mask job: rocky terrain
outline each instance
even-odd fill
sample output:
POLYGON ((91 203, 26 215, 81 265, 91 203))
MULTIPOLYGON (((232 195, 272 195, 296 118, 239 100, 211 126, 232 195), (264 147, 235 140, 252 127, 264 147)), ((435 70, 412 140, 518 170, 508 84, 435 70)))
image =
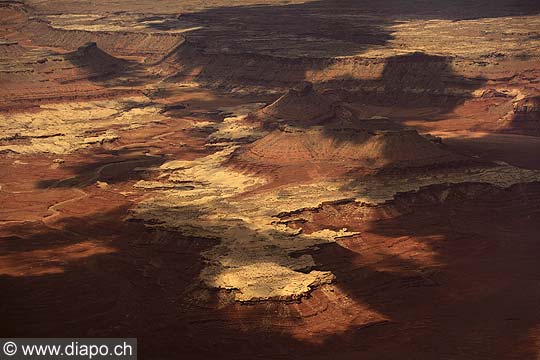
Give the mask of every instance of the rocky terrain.
POLYGON ((140 358, 247 359, 399 359, 536 359, 540 354, 540 268, 537 264, 540 251, 540 3, 528 0, 382 1, 376 2, 343 0, 195 1, 0 0, 0 311, 0 337, 138 337, 140 358))

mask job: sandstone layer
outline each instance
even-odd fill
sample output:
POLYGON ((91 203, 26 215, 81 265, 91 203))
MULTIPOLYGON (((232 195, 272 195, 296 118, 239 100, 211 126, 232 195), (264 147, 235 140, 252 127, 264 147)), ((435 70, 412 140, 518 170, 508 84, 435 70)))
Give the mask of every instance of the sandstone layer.
POLYGON ((540 117, 540 4, 535 0, 382 1, 322 0, 149 1, 0 0, 0 295, 0 338, 38 337, 138 338, 140 358, 237 359, 396 359, 535 359, 540 341, 539 287, 540 221, 540 117))

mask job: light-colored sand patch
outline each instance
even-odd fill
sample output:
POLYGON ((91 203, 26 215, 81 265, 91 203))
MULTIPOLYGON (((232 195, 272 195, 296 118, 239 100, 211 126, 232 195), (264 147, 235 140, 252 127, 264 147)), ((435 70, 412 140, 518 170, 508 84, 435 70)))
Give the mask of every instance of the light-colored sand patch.
POLYGON ((313 287, 332 282, 335 276, 330 272, 315 269, 315 263, 308 251, 316 251, 320 245, 335 242, 337 238, 357 235, 344 229, 338 231, 327 229, 309 234, 302 233, 302 229, 293 229, 280 222, 278 215, 306 208, 314 208, 325 202, 348 199, 376 205, 392 199, 399 192, 416 191, 425 186, 447 183, 482 182, 504 187, 523 182, 540 181, 540 171, 521 169, 504 164, 500 165, 435 169, 423 172, 419 170, 394 174, 335 179, 291 186, 283 186, 260 192, 250 191, 268 184, 265 177, 232 168, 226 165, 231 156, 246 138, 261 136, 261 131, 244 124, 243 115, 229 117, 221 123, 199 122, 195 126, 212 128, 214 132, 209 137, 209 142, 217 138, 224 142, 212 144, 220 149, 213 154, 191 161, 177 160, 167 162, 152 170, 159 174, 153 181, 139 181, 135 186, 150 191, 132 211, 132 217, 145 223, 148 227, 172 229, 187 236, 219 239, 220 243, 202 254, 208 262, 199 277, 209 287, 233 290, 237 301, 299 298, 310 292, 313 287))
POLYGON ((156 31, 156 29, 160 29, 169 33, 183 33, 202 29, 203 27, 195 25, 191 22, 179 19, 174 16, 156 16, 150 17, 140 14, 128 14, 108 15, 106 16, 94 14, 71 14, 67 15, 51 15, 47 16, 47 20, 49 20, 53 28, 67 30, 92 31, 96 32, 100 31, 107 32, 133 32, 156 31))
POLYGON ((336 237, 353 235, 345 230, 337 232, 329 230, 307 235, 274 222, 273 216, 280 211, 280 201, 265 204, 257 199, 242 200, 234 198, 250 189, 266 184, 265 179, 228 169, 222 165, 235 148, 231 147, 209 156, 193 161, 176 161, 163 164, 159 169, 163 182, 140 181, 136 186, 157 190, 147 199, 142 201, 132 214, 134 218, 145 221, 148 226, 172 228, 187 235, 221 239, 221 244, 204 253, 209 263, 200 276, 208 286, 237 290, 236 299, 242 301, 298 297, 308 292, 312 286, 333 280, 331 273, 309 270, 315 265, 310 255, 291 256, 295 251, 308 249, 322 243, 335 241, 336 237), (167 183, 178 184, 181 188, 168 188, 167 183), (268 283, 269 271, 275 282, 268 283), (254 268, 260 269, 253 273, 254 268))
POLYGON ((174 229, 189 236, 216 238, 220 240, 220 244, 203 254, 209 263, 199 276, 207 286, 234 290, 237 301, 249 301, 265 299, 286 299, 297 298, 309 292, 314 286, 331 282, 334 276, 329 272, 313 270, 315 263, 310 255, 297 256, 298 251, 316 250, 318 245, 333 242, 340 237, 356 235, 344 229, 337 231, 327 229, 308 235, 280 224, 276 215, 301 209, 315 207, 323 202, 349 199, 372 204, 379 204, 392 199, 397 192, 415 191, 424 186, 446 183, 481 182, 507 187, 516 183, 540 181, 540 172, 522 169, 506 165, 432 171, 428 174, 375 176, 358 179, 345 179, 285 187, 269 190, 261 194, 249 195, 244 193, 263 185, 267 182, 262 178, 228 168, 223 164, 236 148, 232 146, 212 155, 193 161, 174 161, 164 164, 156 171, 160 172, 160 180, 151 182, 141 181, 136 185, 154 191, 141 202, 131 215, 152 227, 174 229))
POLYGON ((142 97, 126 98, 122 101, 112 100, 40 105, 40 111, 34 112, 23 112, 0 115, 0 151, 11 151, 22 154, 43 153, 66 154, 87 147, 93 144, 101 144, 119 139, 119 131, 132 129, 166 119, 160 112, 161 108, 150 103, 147 98, 142 97))
POLYGON ((241 293, 237 294, 236 298, 241 301, 250 301, 262 299, 266 299, 281 298, 285 299, 296 298, 308 292, 316 286, 329 283, 334 280, 334 276, 330 272, 312 271, 307 275, 273 263, 258 263, 239 267, 230 267, 216 275, 209 284, 217 288, 234 289, 240 289, 241 293))

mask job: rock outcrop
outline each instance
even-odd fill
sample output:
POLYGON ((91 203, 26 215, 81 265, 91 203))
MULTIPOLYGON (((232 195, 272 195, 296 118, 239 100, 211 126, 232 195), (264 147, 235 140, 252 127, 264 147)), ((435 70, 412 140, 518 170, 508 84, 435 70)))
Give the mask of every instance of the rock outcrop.
POLYGON ((415 130, 381 131, 372 132, 361 129, 345 128, 345 129, 317 127, 306 129, 287 127, 282 127, 240 150, 236 156, 235 161, 246 163, 282 165, 291 165, 309 162, 319 163, 324 162, 373 169, 380 169, 391 166, 404 167, 418 167, 463 161, 464 157, 453 154, 419 134, 415 130))
POLYGON ((528 96, 514 102, 513 105, 513 109, 501 119, 501 127, 503 131, 536 136, 540 135, 540 96, 536 95, 537 96, 528 96))
POLYGON ((319 124, 332 118, 335 114, 335 110, 334 106, 330 100, 324 97, 314 90, 313 85, 309 82, 303 82, 288 91, 288 92, 269 105, 256 112, 249 115, 247 120, 259 122, 265 127, 270 128, 275 128, 279 124, 293 124, 297 126, 309 126, 319 124))

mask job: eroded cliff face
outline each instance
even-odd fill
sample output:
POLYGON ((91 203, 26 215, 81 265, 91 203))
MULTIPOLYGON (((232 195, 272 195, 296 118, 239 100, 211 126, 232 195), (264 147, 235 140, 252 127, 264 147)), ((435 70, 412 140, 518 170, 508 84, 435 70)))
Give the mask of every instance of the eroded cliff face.
POLYGON ((64 104, 57 104, 41 105, 37 111, 32 113, 13 113, 2 116, 3 121, 0 127, 2 134, 0 138, 0 152, 9 152, 21 154, 37 154, 42 153, 63 154, 86 148, 95 145, 104 145, 119 139, 119 133, 153 125, 168 118, 161 114, 162 108, 143 97, 130 97, 122 100, 108 100, 84 102, 71 102, 64 104))
POLYGON ((539 104, 540 8, 536 1, 493 0, 467 1, 268 1, 261 5, 250 1, 128 1, 0 0, 0 249, 0 280, 5 283, 2 323, 18 336, 76 333, 91 337, 112 337, 134 332, 145 343, 141 357, 168 357, 173 353, 190 358, 274 358, 285 347, 300 358, 340 357, 336 349, 351 351, 344 356, 379 359, 400 357, 406 348, 412 358, 534 358, 538 349, 537 287, 540 222, 539 104))
POLYGON ((512 101, 512 109, 505 115, 499 121, 501 131, 522 134, 527 134, 538 135, 540 132, 540 96, 523 96, 512 101))
MULTIPOLYGON (((392 200, 400 193, 416 192, 428 186, 452 183, 477 183, 506 188, 518 183, 540 181, 540 172, 491 163, 478 163, 447 151, 411 130, 375 133, 360 129, 326 130, 322 128, 308 130, 290 127, 284 130, 275 130, 249 145, 233 140, 240 137, 232 136, 227 143, 216 144, 221 150, 209 156, 192 161, 172 161, 152 170, 157 172, 158 181, 140 181, 137 186, 151 191, 132 212, 132 218, 143 222, 154 228, 174 230, 191 237, 218 239, 219 245, 203 254, 208 264, 199 277, 206 286, 233 291, 236 301, 247 302, 266 300, 292 300, 307 296, 315 287, 333 282, 334 276, 331 272, 316 270, 313 258, 309 255, 297 256, 339 239, 354 236, 356 232, 348 230, 348 221, 343 219, 343 227, 328 225, 308 233, 302 230, 302 220, 292 219, 297 226, 293 229, 277 219, 289 213, 302 213, 303 209, 317 207, 320 203, 349 201, 376 206, 392 200), (295 179, 302 184, 279 186, 280 180, 287 179, 292 182, 294 168, 310 166, 303 177, 295 179)), ((228 119, 243 124, 247 121, 241 115, 228 119)), ((221 126, 231 129, 230 121, 224 121, 221 126)), ((260 131, 256 126, 252 131, 260 131)))
POLYGON ((312 208, 324 202, 350 200, 360 203, 376 205, 391 201, 397 193, 412 192, 433 184, 478 182, 503 187, 540 180, 540 173, 507 166, 440 171, 428 176, 421 174, 398 175, 374 177, 354 181, 340 180, 310 183, 303 185, 272 189, 253 195, 246 194, 247 190, 255 191, 264 184, 263 179, 236 172, 227 168, 218 169, 214 156, 193 163, 165 164, 159 171, 163 180, 158 182, 140 182, 137 186, 153 191, 153 195, 148 195, 133 211, 132 218, 144 221, 152 228, 171 229, 191 237, 219 239, 219 245, 203 254, 208 264, 199 277, 207 286, 234 291, 235 299, 239 301, 274 300, 290 300, 306 296, 314 287, 332 282, 334 275, 330 272, 322 272, 314 269, 315 264, 310 255, 294 256, 295 253, 301 253, 355 234, 348 230, 352 223, 347 220, 340 221, 344 227, 330 223, 309 234, 302 231, 302 221, 294 230, 284 227, 277 217, 306 208, 312 208), (177 165, 183 169, 173 170, 177 165))
MULTIPOLYGON (((209 265, 199 275, 205 286, 231 290, 239 301, 302 298, 318 286, 334 281, 332 272, 316 270, 311 255, 293 255, 355 234, 343 229, 325 228, 311 235, 276 222, 277 215, 317 206, 323 202, 349 199, 376 205, 392 199, 397 193, 416 191, 426 186, 445 183, 482 182, 504 187, 539 179, 535 171, 481 161, 451 151, 435 137, 424 136, 394 117, 380 114, 380 107, 409 110, 424 115, 443 114, 480 102, 495 107, 497 114, 513 102, 513 113, 534 117, 534 106, 529 106, 530 93, 534 92, 529 77, 536 73, 537 39, 528 33, 530 26, 506 17, 483 20, 442 21, 413 19, 401 23, 339 12, 334 16, 349 23, 362 20, 351 32, 366 31, 360 40, 347 33, 334 33, 311 43, 298 39, 300 29, 288 24, 280 38, 267 33, 249 48, 241 41, 218 43, 213 36, 224 37, 205 25, 216 14, 212 12, 176 17, 145 18, 137 14, 111 15, 101 20, 90 14, 75 18, 48 14, 44 20, 26 16, 32 11, 19 4, 9 8, 4 26, 10 30, 11 45, 26 62, 7 62, 2 77, 13 86, 5 87, 4 107, 13 109, 17 104, 31 103, 41 91, 40 101, 72 100, 67 105, 43 104, 33 113, 20 112, 6 113, 1 151, 22 154, 65 154, 98 146, 114 147, 114 142, 134 131, 174 119, 178 113, 193 115, 185 105, 174 105, 178 82, 191 87, 202 85, 240 95, 285 93, 268 105, 250 104, 219 112, 222 122, 191 122, 191 131, 208 132, 207 147, 216 152, 192 161, 170 161, 152 171, 155 180, 138 182, 136 187, 149 192, 130 214, 150 227, 173 229, 189 236, 219 239, 219 245, 203 254, 209 265), (486 35, 473 47, 466 45, 468 39, 478 39, 479 26, 486 35), (516 37, 527 43, 527 56, 515 44, 516 37), (495 35, 494 30, 502 25, 513 31, 495 35), (110 100, 84 100, 82 96, 114 98, 110 100), (113 99, 125 93, 139 95, 121 100, 113 99), (270 50, 272 44, 284 44, 279 50, 270 50), (140 25, 130 29, 125 25, 130 21, 140 25), (33 50, 46 44, 48 50, 33 50), (300 83, 289 91, 281 89, 300 83), (434 41, 442 34, 446 41, 434 41), (24 40, 25 34, 36 35, 24 40)), ((236 26, 226 22, 224 31, 237 29, 236 40, 246 40, 236 26)), ((307 28, 334 25, 323 17, 307 28)), ((311 9, 315 17, 321 16, 320 9, 311 9)), ((279 7, 259 11, 282 11, 279 7)), ((225 14, 243 10, 228 9, 225 14)), ((526 19, 534 23, 537 19, 533 16, 526 19)))

